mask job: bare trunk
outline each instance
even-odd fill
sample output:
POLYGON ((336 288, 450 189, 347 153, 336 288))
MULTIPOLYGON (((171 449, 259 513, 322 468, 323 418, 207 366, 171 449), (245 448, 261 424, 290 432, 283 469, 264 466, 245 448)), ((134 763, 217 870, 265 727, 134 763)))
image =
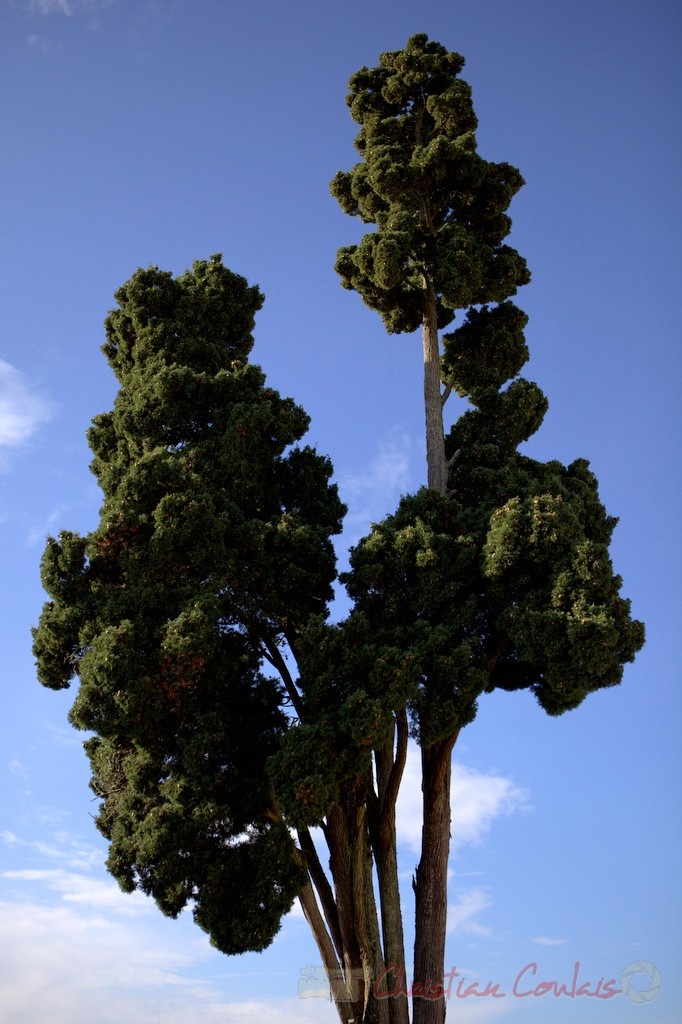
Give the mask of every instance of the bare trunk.
POLYGON ((335 902, 333 890, 323 869, 311 836, 308 829, 299 829, 298 835, 301 852, 306 863, 310 877, 324 913, 325 920, 339 960, 343 962, 343 944, 339 921, 338 909, 335 902))
POLYGON ((445 997, 443 992, 446 925, 447 919, 447 875, 450 839, 450 804, 451 756, 457 733, 422 749, 422 783, 424 815, 421 856, 415 879, 415 935, 413 993, 413 1024, 445 1024, 445 997))
POLYGON ((394 756, 392 743, 376 753, 378 796, 376 812, 373 816, 373 844, 375 849, 381 914, 385 970, 377 985, 379 998, 387 1000, 390 1024, 409 1024, 409 1008, 406 993, 391 995, 392 986, 400 976, 399 971, 404 970, 405 959, 403 927, 397 864, 397 846, 395 805, 405 763, 407 746, 407 714, 403 711, 398 717, 397 744, 394 756))
POLYGON ((325 830, 330 853, 330 866, 334 882, 335 898, 338 911, 339 925, 343 950, 343 968, 345 976, 353 988, 354 1019, 361 1022, 364 1005, 364 973, 358 938, 355 906, 352 855, 352 838, 347 817, 341 807, 337 805, 330 812, 325 830))
POLYGON ((341 1024, 346 1024, 355 1019, 355 1012, 350 992, 343 979, 343 975, 332 943, 321 915, 311 883, 308 881, 299 896, 304 915, 310 927, 316 942, 330 986, 333 1000, 340 1018, 341 1024))
POLYGON ((447 491, 448 474, 446 461, 443 424, 441 384, 441 364, 439 344, 435 293, 432 282, 425 276, 426 302, 422 330, 424 369, 424 393, 426 436, 427 476, 428 487, 445 495, 447 491))
POLYGON ((383 973, 384 966, 374 890, 373 859, 366 824, 366 809, 364 804, 356 820, 357 827, 354 838, 354 872, 356 899, 356 915, 364 972, 365 987, 364 992, 365 1003, 362 1024, 391 1024, 389 1006, 386 1000, 378 997, 376 981, 383 973))
POLYGON ((353 1019, 356 1024, 390 1024, 387 1001, 376 997, 375 981, 383 972, 384 965, 373 885, 372 857, 367 830, 364 795, 360 800, 351 796, 330 811, 325 830, 330 853, 330 865, 334 883, 335 895, 343 953, 343 970, 353 1004, 353 1019))

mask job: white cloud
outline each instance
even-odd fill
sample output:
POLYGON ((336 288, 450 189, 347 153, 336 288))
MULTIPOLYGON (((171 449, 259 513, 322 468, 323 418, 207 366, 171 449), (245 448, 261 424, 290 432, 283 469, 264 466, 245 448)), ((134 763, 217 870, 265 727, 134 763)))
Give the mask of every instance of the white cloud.
POLYGON ((491 906, 491 901, 487 893, 480 889, 470 889, 461 894, 456 902, 448 905, 447 918, 447 929, 449 933, 484 935, 490 935, 490 929, 480 924, 475 918, 481 911, 491 906))
POLYGON ((339 1018, 328 1002, 297 999, 298 983, 297 971, 239 971, 242 961, 224 958, 211 949, 207 937, 192 923, 190 914, 183 914, 177 922, 166 921, 150 899, 139 892, 124 895, 102 869, 103 851, 65 832, 52 834, 47 841, 26 840, 9 831, 3 831, 0 840, 16 854, 25 854, 18 868, 0 872, 0 949, 0 1001, 5 1019, 15 1024, 68 1024, 91 1019, 99 1024, 157 1024, 251 1024, 265 1019, 276 1024, 312 1023, 330 1024, 339 1018), (234 978, 259 975, 250 989, 267 993, 259 999, 234 998, 234 978), (286 975, 287 995, 278 999, 267 995, 268 976, 286 975))
MULTIPOLYGON (((494 772, 484 773, 455 762, 452 769, 451 814, 452 849, 466 845, 479 843, 491 827, 495 818, 528 808, 528 795, 511 780, 494 772)), ((398 839, 416 854, 420 853, 422 822, 422 801, 419 751, 414 744, 410 744, 405 771, 397 804, 398 824, 398 839)))
POLYGON ((28 0, 27 9, 30 13, 45 16, 57 13, 70 17, 77 13, 92 13, 109 7, 115 0, 28 0))
POLYGON ((39 426, 50 418, 51 411, 47 402, 30 388, 22 373, 4 360, 0 360, 0 448, 4 447, 8 448, 15 447, 27 440, 35 433, 39 426))
POLYGON ((82 749, 82 734, 70 727, 68 728, 49 721, 43 721, 40 727, 50 735, 50 741, 61 747, 74 748, 82 749))
POLYGON ((346 485, 352 493, 358 493, 395 491, 405 487, 409 477, 410 452, 412 444, 408 435, 400 429, 395 429, 378 441, 376 453, 372 459, 366 474, 348 478, 346 485))
POLYGON ((32 13, 47 15, 57 12, 70 16, 74 13, 75 6, 72 0, 30 0, 29 9, 32 13))
POLYGON ((19 778, 26 779, 29 774, 29 770, 22 762, 15 758, 8 763, 8 768, 10 772, 19 778))
POLYGON ((106 913, 114 913, 124 916, 135 916, 153 908, 151 901, 140 892, 129 894, 123 893, 116 884, 74 872, 69 872, 58 869, 20 869, 1 872, 0 877, 12 881, 38 884, 53 892, 59 893, 64 903, 75 904, 106 913))
MULTIPOLYGON (((14 867, 0 874, 0 945, 4 952, 0 967, 0 1004, 13 1024, 71 1024, 75 1021, 96 1020, 98 1024, 157 1024, 255 1024, 263 1019, 274 1024, 330 1024, 339 1020, 333 1006, 323 999, 296 999, 300 970, 305 960, 283 972, 277 969, 247 983, 246 999, 231 968, 240 962, 218 957, 187 913, 176 923, 164 920, 152 902, 140 894, 126 895, 102 872, 103 849, 63 831, 29 841, 7 831, 0 837, 13 851, 14 867), (276 973, 289 975, 284 982, 266 978, 276 973), (283 997, 270 996, 269 983, 276 992, 286 987, 283 997), (251 992, 264 992, 268 994, 250 999, 251 992)), ((476 785, 483 811, 478 818, 468 810, 462 818, 462 831, 474 842, 489 826, 495 814, 509 812, 521 798, 510 781, 457 766, 454 772, 469 805, 476 785)), ((458 893, 449 908, 449 932, 475 936, 489 933, 479 918, 491 902, 483 888, 471 888, 458 893)), ((498 1015, 500 1007, 488 1000, 485 1006, 457 1007, 463 1024, 472 1024, 498 1015)), ((292 920, 276 941, 284 944, 286 963, 293 942, 300 942, 301 921, 292 920)), ((411 749, 406 781, 419 797, 418 751, 411 749)), ((414 792, 406 804, 409 819, 414 812, 414 792)), ((301 917, 299 907, 291 918, 301 917)))
POLYGON ((42 840, 24 840, 8 832, 0 835, 1 840, 14 846, 22 846, 35 860, 35 855, 60 865, 61 870, 67 869, 74 871, 89 871, 103 864, 106 855, 101 848, 85 842, 63 831, 51 834, 51 842, 46 842, 42 840))
POLYGON ((368 532, 370 524, 381 519, 396 508, 399 498, 410 489, 410 464, 413 442, 407 433, 399 428, 395 428, 376 444, 374 453, 364 473, 340 477, 339 486, 341 498, 348 505, 349 511, 345 521, 346 529, 344 541, 349 544, 353 544, 368 532))
POLYGON ((125 917, 136 916, 154 908, 152 901, 138 891, 131 894, 123 893, 113 879, 95 873, 102 871, 105 858, 104 850, 62 831, 54 833, 46 840, 25 840, 10 832, 1 833, 0 839, 6 845, 25 854, 23 860, 26 865, 47 863, 51 866, 27 866, 0 872, 0 878, 12 884, 13 891, 25 894, 21 898, 33 899, 36 892, 43 894, 56 893, 64 905, 77 905, 108 915, 114 913, 125 917))
POLYGON ((288 915, 287 916, 288 919, 304 920, 305 922, 305 917, 302 906, 299 899, 296 898, 288 915))
POLYGON ((541 936, 532 939, 533 943, 543 946, 557 946, 566 944, 569 940, 563 939, 541 936))
POLYGON ((37 49, 43 52, 48 52, 51 48, 50 44, 43 36, 34 33, 28 35, 26 41, 28 46, 32 48, 37 49))
POLYGON ((250 1024, 264 1020, 277 1024, 319 1021, 324 1024, 339 1020, 329 1003, 291 998, 276 1000, 261 999, 238 1002, 228 999, 218 986, 199 977, 197 969, 210 952, 204 940, 174 942, 147 926, 94 913, 87 906, 45 907, 31 900, 19 902, 0 901, 0 943, 4 951, 0 969, 0 998, 6 1019, 14 1024, 70 1024, 91 1019, 99 1024, 149 1024, 158 1020, 168 1024, 250 1024))
POLYGON ((509 779, 494 773, 483 773, 455 762, 453 766, 452 787, 452 821, 453 847, 480 842, 485 833, 489 830, 495 818, 504 815, 509 815, 519 810, 525 810, 529 808, 528 794, 509 779))
POLYGON ((27 539, 27 544, 30 548, 34 546, 39 542, 44 543, 48 534, 51 533, 52 527, 61 520, 69 507, 64 504, 58 504, 49 514, 41 525, 30 530, 27 539))

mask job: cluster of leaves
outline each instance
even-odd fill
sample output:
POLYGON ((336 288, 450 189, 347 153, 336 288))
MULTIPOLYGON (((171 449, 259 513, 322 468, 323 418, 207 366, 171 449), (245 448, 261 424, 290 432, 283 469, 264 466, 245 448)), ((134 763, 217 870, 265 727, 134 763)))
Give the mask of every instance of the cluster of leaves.
MULTIPOLYGON (((431 338, 436 381, 426 405, 435 401, 443 471, 439 485, 409 496, 354 549, 344 581, 354 606, 345 622, 326 622, 336 572, 332 544, 344 514, 327 459, 299 444, 309 423, 303 409, 266 386, 263 372, 249 361, 261 293, 213 257, 177 278, 156 268, 138 271, 115 295, 119 306, 107 316, 104 352, 121 386, 112 411, 96 417, 89 432, 93 470, 104 496, 98 529, 84 537, 66 531, 48 542, 41 568, 48 601, 33 640, 40 680, 55 690, 81 680, 70 720, 93 735, 86 744, 100 806, 98 825, 110 844, 108 867, 126 891, 140 886, 171 916, 188 904, 217 947, 228 953, 265 949, 297 895, 312 878, 335 949, 324 963, 377 971, 382 962, 372 876, 374 856, 383 920, 398 894, 394 807, 407 743, 407 720, 423 748, 442 746, 448 761, 456 733, 474 718, 483 692, 526 688, 552 716, 577 706, 590 691, 616 684, 643 641, 643 626, 632 619, 607 551, 615 520, 606 514, 587 463, 536 462, 518 449, 541 425, 548 404, 538 386, 519 376, 528 357, 525 314, 509 300, 530 277, 523 258, 503 243, 511 225, 506 210, 523 181, 516 168, 483 160, 476 152, 476 121, 459 56, 420 35, 351 78, 348 105, 361 128, 356 144, 363 160, 331 185, 344 210, 377 228, 339 253, 337 268, 346 287, 356 289, 393 332, 422 328, 431 338), (442 385, 468 400, 471 407, 443 437, 442 385), (335 893, 326 877, 306 828, 325 824, 335 893), (438 329, 452 324, 457 309, 467 312, 439 349, 438 329), (262 670, 266 661, 280 673, 277 683, 262 670), (300 829, 298 850, 288 828, 300 829)), ((434 944, 427 914, 420 941, 434 944)), ((447 841, 440 843, 443 877, 447 863, 447 841)))
POLYGON ((109 868, 126 890, 141 885, 166 913, 177 914, 191 899, 196 919, 226 953, 266 947, 302 883, 289 833, 277 813, 264 766, 287 728, 286 694, 259 670, 264 657, 276 658, 285 635, 293 643, 309 616, 324 614, 336 568, 330 537, 339 530, 344 510, 330 479, 331 464, 309 448, 296 446, 309 423, 302 409, 265 386, 262 371, 248 362, 254 316, 262 295, 214 257, 176 279, 154 268, 137 272, 117 294, 118 308, 107 317, 104 351, 121 385, 112 412, 97 417, 89 433, 94 472, 104 494, 99 528, 84 538, 68 532, 49 541, 42 563, 43 583, 52 599, 44 608, 34 642, 42 683, 60 689, 77 673, 81 683, 70 717, 75 726, 97 734, 87 742, 96 794, 103 800, 97 824, 110 841, 109 868), (238 899, 234 914, 225 912, 238 899))
POLYGON ((540 426, 548 403, 538 386, 517 376, 529 356, 523 332, 527 317, 510 302, 470 310, 463 324, 444 339, 443 374, 445 383, 472 403, 445 440, 452 463, 448 496, 426 489, 402 499, 396 513, 385 518, 351 553, 351 569, 343 578, 354 605, 348 620, 335 626, 321 622, 309 655, 302 661, 302 687, 316 709, 316 728, 294 730, 285 739, 283 799, 289 813, 309 823, 325 814, 368 751, 382 746, 397 710, 408 709, 414 733, 425 747, 455 733, 474 718, 481 694, 497 689, 528 689, 552 716, 576 707, 591 691, 619 683, 625 663, 633 660, 644 640, 643 624, 630 618, 630 602, 620 596, 621 579, 613 573, 608 547, 616 520, 608 515, 599 499, 596 479, 582 458, 566 468, 557 461, 540 462, 518 452, 518 446, 540 426), (316 793, 316 802, 303 800, 301 794, 316 793))
POLYGON ((421 33, 410 38, 403 50, 383 53, 378 68, 363 68, 350 78, 347 102, 354 120, 361 126, 355 145, 362 159, 350 172, 338 172, 330 187, 345 212, 377 227, 363 236, 359 244, 340 248, 336 265, 344 287, 358 291, 368 306, 380 313, 389 332, 415 331, 423 322, 428 279, 436 294, 438 327, 445 327, 453 320, 454 310, 481 303, 506 300, 530 279, 526 263, 516 250, 502 243, 512 224, 505 210, 524 182, 518 170, 509 164, 488 162, 476 152, 476 121, 469 85, 458 77, 465 61, 421 33))

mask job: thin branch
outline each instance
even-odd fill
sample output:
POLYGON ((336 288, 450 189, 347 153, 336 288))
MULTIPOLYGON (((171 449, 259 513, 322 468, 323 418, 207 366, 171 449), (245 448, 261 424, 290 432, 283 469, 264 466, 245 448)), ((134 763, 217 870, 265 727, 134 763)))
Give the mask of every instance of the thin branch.
POLYGON ((267 649, 267 654, 263 652, 268 662, 276 668, 280 675, 285 686, 288 695, 299 719, 301 719, 303 714, 303 706, 301 701, 301 697, 297 689, 294 681, 284 659, 275 642, 270 639, 265 639, 265 646, 267 649))
POLYGON ((297 832, 302 854, 306 862, 310 876, 320 899, 323 911, 339 960, 343 963, 343 948, 337 907, 335 902, 332 888, 322 866, 316 849, 308 828, 297 830, 297 832))
POLYGON ((382 799, 382 811, 388 804, 395 805, 405 766, 407 753, 408 729, 407 712, 403 709, 396 713, 397 733, 395 758, 391 770, 385 792, 382 799))
POLYGON ((498 639, 497 643, 493 652, 489 659, 487 667, 488 674, 491 674, 499 658, 508 650, 511 645, 507 636, 503 634, 498 639))
POLYGON ((455 210, 453 209, 444 217, 439 225, 436 230, 436 233, 439 233, 445 228, 456 220, 457 215, 455 210))
POLYGON ((455 452, 447 461, 447 465, 448 469, 452 468, 452 467, 458 460, 462 454, 462 449, 458 448, 455 452))
POLYGON ((308 879, 299 895, 299 898, 304 915, 312 931, 329 981, 333 999, 340 1017, 342 1024, 355 1019, 355 1011, 349 989, 343 980, 344 975, 319 909, 311 882, 308 879))
POLYGON ((446 385, 441 395, 441 408, 445 405, 452 392, 452 388, 450 385, 446 385))

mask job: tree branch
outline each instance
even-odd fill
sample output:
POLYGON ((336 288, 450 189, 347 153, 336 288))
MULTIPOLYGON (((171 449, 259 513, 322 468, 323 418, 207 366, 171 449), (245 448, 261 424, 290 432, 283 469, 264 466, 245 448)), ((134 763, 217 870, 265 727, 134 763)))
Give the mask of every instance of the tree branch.
POLYGON ((317 903, 312 885, 308 878, 299 896, 304 915, 313 933, 329 982, 333 1000, 337 1009, 342 1024, 355 1020, 355 1011, 348 987, 343 980, 343 974, 340 963, 336 956, 332 942, 327 931, 317 903))
POLYGON ((450 385, 446 385, 441 395, 441 408, 445 405, 452 392, 452 388, 450 385))
POLYGON ((462 449, 458 448, 454 453, 447 461, 447 465, 448 469, 452 468, 452 467, 457 461, 460 457, 462 453, 462 449))
POLYGON ((303 717, 303 706, 301 701, 301 697, 285 661, 274 640, 267 638, 264 641, 267 652, 263 651, 267 661, 279 672, 290 700, 299 719, 303 717))
POLYGON ((407 712, 403 709, 396 713, 396 719, 397 729, 395 758, 390 773, 385 792, 382 796, 382 812, 387 805, 395 805, 406 762, 408 734, 407 712))
POLYGON ((343 962, 343 945, 339 921, 338 910, 334 898, 333 891, 322 866, 309 830, 305 828, 297 831, 302 853, 307 865, 309 873, 319 897, 324 915, 340 962, 343 962))

